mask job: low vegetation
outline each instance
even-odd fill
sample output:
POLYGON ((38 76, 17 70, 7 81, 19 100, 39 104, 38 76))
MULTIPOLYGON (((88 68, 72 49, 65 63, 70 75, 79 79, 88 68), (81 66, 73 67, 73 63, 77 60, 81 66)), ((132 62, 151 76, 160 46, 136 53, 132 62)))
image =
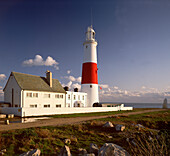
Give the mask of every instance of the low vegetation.
POLYGON ((113 115, 108 118, 101 119, 89 121, 81 124, 60 126, 55 127, 51 127, 31 128, 25 129, 0 132, 0 150, 7 149, 6 155, 18 155, 31 149, 38 148, 40 149, 43 155, 53 155, 59 153, 61 148, 64 144, 64 139, 68 138, 71 140, 71 144, 67 146, 69 146, 72 154, 77 155, 78 148, 85 148, 88 152, 90 143, 94 143, 98 145, 99 148, 106 142, 114 143, 121 146, 125 149, 132 155, 149 155, 151 152, 151 155, 168 155, 170 147, 170 137, 168 133, 170 132, 170 110, 166 111, 147 113, 137 115, 133 115, 125 116, 124 115, 120 116, 113 115), (114 125, 118 124, 122 124, 126 126, 126 129, 122 132, 118 132, 113 128, 106 128, 101 126, 107 121, 111 121, 114 125), (137 124, 142 124, 146 128, 139 129, 134 126, 137 124))

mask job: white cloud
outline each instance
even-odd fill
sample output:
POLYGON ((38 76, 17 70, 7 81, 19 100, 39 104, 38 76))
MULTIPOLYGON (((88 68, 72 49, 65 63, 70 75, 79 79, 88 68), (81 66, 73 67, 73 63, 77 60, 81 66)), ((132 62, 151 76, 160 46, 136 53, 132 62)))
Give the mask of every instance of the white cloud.
MULTIPOLYGON (((109 87, 103 87, 102 90, 99 90, 100 100, 102 101, 109 102, 155 102, 157 103, 162 102, 165 97, 167 98, 169 97, 170 99, 170 88, 168 92, 167 89, 165 93, 165 91, 160 91, 159 89, 155 88, 151 88, 143 86, 142 85, 141 90, 133 91, 120 89, 120 88, 116 86, 112 87, 107 86, 109 87)), ((103 85, 106 86, 108 85, 103 85)), ((102 86, 101 84, 100 86, 102 86)))
POLYGON ((6 75, 4 74, 0 74, 0 80, 4 80, 6 77, 6 75))
POLYGON ((77 82, 81 83, 81 77, 79 77, 75 80, 77 80, 77 82))
POLYGON ((71 70, 67 70, 67 74, 70 74, 71 72, 71 70))
POLYGON ((101 89, 105 88, 109 88, 110 87, 106 84, 99 84, 99 87, 103 88, 101 89))
POLYGON ((69 81, 66 86, 71 87, 72 83, 72 81, 69 81))
POLYGON ((57 70, 59 70, 58 64, 60 64, 50 56, 47 57, 46 60, 43 60, 42 56, 40 55, 36 55, 34 59, 30 59, 23 61, 22 65, 23 64, 25 66, 52 66, 57 70))
POLYGON ((81 88, 81 85, 78 83, 76 83, 72 85, 72 88, 78 88, 79 92, 81 88))

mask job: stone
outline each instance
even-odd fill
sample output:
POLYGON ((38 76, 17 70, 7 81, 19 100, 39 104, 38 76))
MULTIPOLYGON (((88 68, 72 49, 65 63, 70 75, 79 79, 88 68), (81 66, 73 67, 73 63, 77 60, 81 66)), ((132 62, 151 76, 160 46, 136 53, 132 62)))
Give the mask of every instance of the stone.
POLYGON ((110 136, 106 136, 110 139, 114 138, 111 136, 110 136))
POLYGON ((8 114, 8 118, 14 118, 14 114, 8 114))
POLYGON ((67 146, 65 145, 61 148, 59 156, 71 156, 70 148, 67 146))
POLYGON ((135 127, 139 129, 137 130, 140 130, 146 127, 144 127, 144 126, 140 124, 136 124, 135 127))
POLYGON ((64 142, 66 144, 71 144, 71 140, 69 139, 65 139, 64 142))
POLYGON ((130 156, 128 152, 121 147, 115 144, 111 143, 105 143, 99 150, 98 156, 130 156))
POLYGON ((168 108, 167 105, 167 99, 165 98, 163 102, 163 106, 162 107, 163 109, 167 109, 168 108))
POLYGON ((6 115, 4 114, 0 114, 0 118, 6 118, 6 115))
POLYGON ((112 123, 111 122, 107 122, 102 126, 105 127, 109 127, 107 128, 111 127, 114 127, 112 123))
POLYGON ((92 153, 94 153, 96 156, 98 153, 99 149, 97 145, 93 143, 91 143, 90 146, 89 152, 92 153))
POLYGON ((35 150, 31 150, 27 152, 20 155, 18 156, 40 156, 41 151, 38 149, 33 149, 35 150))
POLYGON ((82 148, 80 148, 78 149, 79 155, 80 156, 86 156, 87 154, 87 150, 82 148))
POLYGON ((120 124, 116 125, 115 129, 117 130, 115 131, 124 131, 125 127, 124 125, 118 125, 120 124))
POLYGON ((86 156, 95 156, 95 154, 93 153, 89 153, 91 154, 86 154, 86 156))
POLYGON ((9 120, 5 120, 5 124, 9 125, 9 120))

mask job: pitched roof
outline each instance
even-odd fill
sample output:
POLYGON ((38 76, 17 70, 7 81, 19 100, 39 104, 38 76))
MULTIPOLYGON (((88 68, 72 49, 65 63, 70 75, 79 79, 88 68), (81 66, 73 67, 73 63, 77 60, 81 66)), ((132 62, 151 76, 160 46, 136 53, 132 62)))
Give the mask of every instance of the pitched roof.
POLYGON ((21 89, 25 90, 40 91, 57 92, 62 93, 66 93, 59 81, 56 79, 52 79, 52 87, 50 87, 48 83, 46 78, 44 77, 37 76, 33 75, 26 74, 15 72, 11 72, 11 76, 12 74, 15 78, 17 82, 21 89))

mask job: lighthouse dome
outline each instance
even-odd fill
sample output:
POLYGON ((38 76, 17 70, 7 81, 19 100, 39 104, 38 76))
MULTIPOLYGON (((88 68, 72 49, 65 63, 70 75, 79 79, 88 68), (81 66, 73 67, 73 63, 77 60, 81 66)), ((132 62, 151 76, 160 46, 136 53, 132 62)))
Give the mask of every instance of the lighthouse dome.
POLYGON ((87 29, 86 36, 86 40, 96 41, 95 40, 95 32, 92 27, 93 26, 89 26, 87 29))

